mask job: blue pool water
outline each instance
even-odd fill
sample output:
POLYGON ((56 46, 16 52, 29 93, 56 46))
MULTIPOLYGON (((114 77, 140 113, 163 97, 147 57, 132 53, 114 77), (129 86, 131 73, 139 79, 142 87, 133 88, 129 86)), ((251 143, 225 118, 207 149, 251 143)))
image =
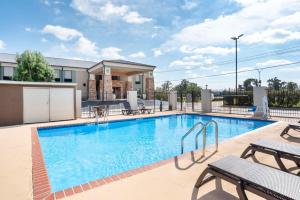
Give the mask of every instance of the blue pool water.
MULTIPOLYGON (((272 123, 268 121, 249 120, 243 119, 219 117, 187 114, 185 115, 175 115, 142 119, 121 121, 95 125, 96 124, 86 124, 74 126, 38 129, 38 133, 49 177, 52 190, 54 192, 97 179, 102 178, 126 171, 166 159, 180 154, 180 139, 197 121, 206 122, 212 119, 218 122, 219 128, 219 142, 272 123)), ((194 150, 194 137, 195 133, 192 134, 186 138, 185 147, 185 152, 194 150)), ((215 140, 214 126, 209 126, 207 133, 207 144, 213 144, 215 140)), ((203 145, 201 136, 199 144, 203 145)))

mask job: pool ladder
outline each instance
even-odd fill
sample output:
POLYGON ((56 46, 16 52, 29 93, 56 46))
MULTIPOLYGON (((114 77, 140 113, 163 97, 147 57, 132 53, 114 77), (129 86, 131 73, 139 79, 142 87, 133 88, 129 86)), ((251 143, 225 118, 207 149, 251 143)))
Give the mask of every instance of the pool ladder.
POLYGON ((206 142, 206 138, 207 128, 210 124, 214 124, 215 126, 215 136, 216 140, 215 143, 216 147, 216 151, 218 151, 218 125, 216 121, 214 120, 210 120, 205 124, 201 122, 197 122, 186 134, 182 136, 181 141, 181 154, 183 154, 184 150, 184 141, 187 136, 191 133, 198 127, 201 125, 202 128, 198 131, 195 137, 195 149, 198 149, 198 139, 199 135, 203 132, 203 145, 202 150, 203 156, 205 156, 206 142))

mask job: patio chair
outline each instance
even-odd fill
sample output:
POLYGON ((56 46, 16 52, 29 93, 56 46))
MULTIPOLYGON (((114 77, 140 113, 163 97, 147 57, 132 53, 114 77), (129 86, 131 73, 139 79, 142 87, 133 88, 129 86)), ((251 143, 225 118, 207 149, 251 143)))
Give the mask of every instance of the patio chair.
MULTIPOLYGON (((272 140, 262 140, 264 139, 251 143, 250 144, 244 151, 241 156, 241 158, 247 158, 253 155, 257 152, 259 152, 267 154, 274 156, 275 159, 280 169, 286 172, 289 172, 285 165, 284 164, 281 159, 285 159, 293 161, 296 164, 299 169, 300 167, 300 147, 295 146, 287 143, 274 141, 272 140)), ((300 172, 297 174, 300 175, 300 172)))
POLYGON ((288 134, 289 130, 292 129, 296 131, 299 131, 300 133, 300 121, 297 123, 292 123, 288 124, 284 130, 282 132, 280 136, 285 136, 283 135, 288 134))
POLYGON ((142 114, 148 113, 149 115, 151 113, 152 109, 146 108, 143 102, 139 102, 138 106, 139 108, 139 112, 142 114))
POLYGON ((199 177, 194 187, 196 191, 204 184, 213 179, 217 177, 227 181, 235 185, 240 200, 248 200, 245 190, 247 190, 253 193, 266 199, 270 199, 275 200, 275 199, 288 200, 300 199, 300 177, 281 171, 277 169, 243 159, 233 156, 228 156, 221 159, 208 165, 208 166, 202 173, 199 177), (211 175, 208 178, 206 177, 209 173, 211 175))
POLYGON ((124 109, 121 111, 123 115, 127 115, 134 114, 132 115, 138 114, 138 110, 131 109, 131 107, 129 103, 128 102, 124 102, 123 104, 125 109, 124 109))

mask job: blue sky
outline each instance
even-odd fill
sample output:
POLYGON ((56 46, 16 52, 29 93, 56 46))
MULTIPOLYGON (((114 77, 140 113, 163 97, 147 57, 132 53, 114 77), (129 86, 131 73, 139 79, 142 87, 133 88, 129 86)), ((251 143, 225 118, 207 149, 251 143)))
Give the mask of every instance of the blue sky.
MULTIPOLYGON (((123 59, 156 65, 155 80, 157 86, 166 80, 178 80, 186 78, 203 86, 207 83, 209 88, 218 89, 234 87, 235 82, 234 75, 208 78, 196 78, 198 77, 234 71, 236 65, 232 62, 225 65, 221 62, 234 60, 234 42, 229 38, 241 34, 246 34, 239 40, 239 59, 279 49, 285 49, 298 46, 293 52, 278 55, 274 55, 239 63, 239 70, 250 69, 300 61, 300 1, 296 0, 151 0, 144 1, 138 0, 71 0, 67 1, 59 0, 29 0, 17 1, 1 0, 0 24, 2 28, 0 32, 0 52, 15 53, 28 49, 40 51, 46 56, 83 59, 99 61, 103 59, 123 59)), ((293 81, 299 84, 300 64, 282 68, 276 68, 262 71, 262 80, 265 85, 266 80, 275 76, 286 81, 293 81)), ((247 77, 258 78, 258 72, 239 73, 239 84, 247 77)), ((173 81, 175 85, 179 81, 173 81)))

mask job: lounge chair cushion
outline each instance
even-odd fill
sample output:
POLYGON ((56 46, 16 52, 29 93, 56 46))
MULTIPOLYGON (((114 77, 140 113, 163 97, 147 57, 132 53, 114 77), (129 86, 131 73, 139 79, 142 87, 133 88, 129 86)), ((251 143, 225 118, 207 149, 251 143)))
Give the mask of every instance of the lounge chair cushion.
POLYGON ((272 194, 276 194, 281 197, 289 199, 300 199, 300 177, 266 166, 233 156, 228 156, 224 158, 217 161, 213 163, 209 164, 209 167, 216 169, 224 174, 228 174, 239 179, 243 181, 249 185, 250 183, 254 187, 258 187, 262 188, 266 191, 272 191, 272 194))
POLYGON ((287 154, 291 154, 300 157, 300 147, 289 144, 284 142, 280 142, 272 140, 268 140, 262 139, 255 142, 251 143, 251 145, 260 146, 260 147, 269 148, 267 149, 275 150, 277 152, 281 152, 287 154))

